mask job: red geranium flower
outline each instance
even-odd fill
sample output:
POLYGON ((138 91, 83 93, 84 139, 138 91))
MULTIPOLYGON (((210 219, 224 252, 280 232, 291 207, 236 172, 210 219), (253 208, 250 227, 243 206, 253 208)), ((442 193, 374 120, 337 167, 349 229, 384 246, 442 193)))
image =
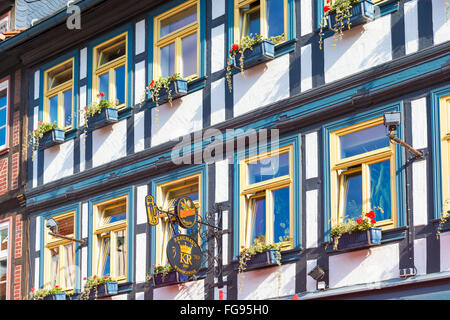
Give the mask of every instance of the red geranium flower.
POLYGON ((371 221, 372 224, 375 224, 376 222, 375 218, 374 220, 373 218, 371 221))
POLYGON ((324 11, 324 13, 326 13, 330 10, 330 6, 329 5, 325 5, 323 9, 324 11))
POLYGON ((356 221, 359 225, 362 224, 363 220, 362 218, 358 218, 357 220, 356 218, 356 221))
POLYGON ((97 276, 95 275, 93 276, 94 280, 97 276))
POLYGON ((101 92, 96 96, 99 97, 103 97, 106 95, 102 92, 101 92))
POLYGON ((153 88, 154 84, 154 80, 153 79, 149 85, 149 88, 153 88))
POLYGON ((233 44, 232 46, 232 50, 238 50, 239 49, 239 45, 237 44, 233 44))
POLYGON ((375 213, 373 211, 369 211, 371 212, 366 213, 366 217, 371 218, 369 219, 374 219, 375 217, 375 213))
POLYGON ((59 288, 59 286, 55 286, 55 288, 59 288))
POLYGON ((87 280, 86 276, 85 278, 84 276, 83 280, 87 280))

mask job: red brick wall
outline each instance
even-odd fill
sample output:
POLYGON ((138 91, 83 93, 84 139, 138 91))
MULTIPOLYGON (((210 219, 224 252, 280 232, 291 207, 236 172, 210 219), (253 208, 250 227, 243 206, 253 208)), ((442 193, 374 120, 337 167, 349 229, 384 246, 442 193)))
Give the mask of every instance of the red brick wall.
POLYGON ((0 159, 0 195, 1 195, 7 192, 8 184, 8 158, 6 157, 2 159, 0 159))
POLYGON ((13 146, 15 146, 19 144, 20 132, 20 113, 19 111, 15 111, 13 115, 13 130, 12 134, 13 138, 13 146))
POLYGON ((16 153, 12 155, 12 161, 11 168, 12 172, 11 181, 11 190, 14 190, 18 188, 18 184, 19 166, 19 153, 16 153))
POLYGON ((22 267, 23 266, 19 265, 15 267, 14 272, 14 294, 13 299, 16 300, 21 300, 21 281, 22 271, 22 267))
POLYGON ((16 221, 15 240, 15 257, 16 259, 22 257, 22 246, 23 226, 22 217, 21 215, 17 215, 16 217, 16 221))

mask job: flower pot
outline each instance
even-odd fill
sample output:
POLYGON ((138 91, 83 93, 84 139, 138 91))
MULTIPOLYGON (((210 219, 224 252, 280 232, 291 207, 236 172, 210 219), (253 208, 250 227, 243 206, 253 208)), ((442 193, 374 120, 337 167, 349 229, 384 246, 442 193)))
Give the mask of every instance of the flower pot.
MULTIPOLYGON (((354 26, 365 23, 370 20, 374 20, 374 6, 372 2, 368 0, 363 0, 353 5, 350 10, 351 17, 350 18, 351 26, 354 26)), ((337 31, 336 20, 336 13, 330 13, 327 18, 327 24, 329 29, 335 32, 337 31)), ((343 18, 344 30, 347 24, 348 18, 343 18)))
POLYGON ((45 133, 42 138, 39 138, 39 148, 44 149, 51 147, 55 145, 63 143, 65 140, 65 131, 61 129, 52 129, 52 130, 45 133))
POLYGON ((249 270, 258 268, 271 266, 276 265, 278 264, 279 260, 278 260, 280 257, 277 250, 273 249, 269 249, 260 253, 258 253, 249 257, 249 260, 247 260, 245 266, 243 266, 245 270, 249 270))
POLYGON ((370 228, 364 231, 359 231, 351 233, 346 233, 341 235, 341 236, 338 240, 338 245, 335 251, 342 251, 351 250, 359 248, 365 248, 381 244, 382 232, 381 228, 370 228))
POLYGON ((1 242, 1 246, 0 250, 3 251, 7 249, 8 242, 7 244, 7 242, 3 242, 2 244, 1 242))
POLYGON ((183 282, 185 282, 188 280, 188 276, 182 274, 177 272, 178 271, 170 271, 164 276, 160 273, 161 274, 156 274, 152 276, 153 283, 154 287, 171 285, 183 282))
POLYGON ((95 288, 91 288, 89 294, 89 298, 90 300, 100 298, 107 296, 114 295, 118 293, 118 283, 116 282, 107 282, 99 285, 95 288))
POLYGON ((55 294, 47 295, 46 298, 45 296, 43 300, 66 300, 66 293, 53 293, 55 294))
POLYGON ((94 115, 87 118, 87 125, 89 129, 95 129, 114 123, 118 121, 118 110, 115 108, 111 108, 107 107, 109 108, 105 108, 99 113, 94 114, 94 115))
MULTIPOLYGON (((155 104, 156 102, 160 105, 169 101, 169 92, 170 90, 170 95, 172 100, 174 100, 183 96, 187 94, 188 93, 187 82, 186 80, 180 79, 176 79, 172 81, 171 81, 169 85, 169 89, 163 88, 159 89, 159 94, 158 101, 154 100, 155 104)), ((153 88, 152 91, 154 90, 153 88)))
MULTIPOLYGON (((272 60, 275 56, 275 45, 271 41, 264 40, 259 43, 253 46, 253 50, 249 49, 245 50, 243 54, 244 54, 243 66, 245 70, 246 69, 267 61, 272 60)), ((240 62, 241 53, 237 53, 234 58, 233 66, 236 68, 241 69, 240 62)))

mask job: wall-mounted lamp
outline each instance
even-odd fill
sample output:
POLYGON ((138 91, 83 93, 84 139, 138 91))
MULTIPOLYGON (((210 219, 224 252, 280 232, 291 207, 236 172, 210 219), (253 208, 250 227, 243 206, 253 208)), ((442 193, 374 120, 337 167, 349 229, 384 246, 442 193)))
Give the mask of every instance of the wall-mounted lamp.
POLYGON ((412 153, 417 157, 415 158, 423 158, 424 154, 411 146, 402 140, 396 137, 395 134, 398 125, 400 125, 401 121, 401 116, 400 112, 389 112, 384 114, 384 123, 385 127, 389 130, 389 132, 388 136, 390 140, 395 142, 406 148, 406 149, 412 153))
POLYGON ((50 235, 55 237, 64 239, 77 242, 83 245, 86 244, 86 241, 73 238, 65 236, 58 234, 58 224, 56 220, 52 219, 47 219, 46 221, 46 225, 45 225, 50 231, 49 233, 50 235))
POLYGON ((318 281, 322 280, 325 275, 325 271, 319 266, 317 266, 311 270, 308 274, 311 277, 315 280, 318 281))

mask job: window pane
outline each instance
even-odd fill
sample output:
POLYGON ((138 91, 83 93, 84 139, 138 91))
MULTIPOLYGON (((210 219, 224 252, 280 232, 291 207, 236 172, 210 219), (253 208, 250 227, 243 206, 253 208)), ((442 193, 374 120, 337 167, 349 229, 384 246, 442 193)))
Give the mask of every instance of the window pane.
POLYGON ((0 230, 0 251, 3 251, 7 250, 8 242, 8 229, 2 229, 4 230, 0 230))
POLYGON ((121 230, 121 231, 116 232, 116 239, 117 243, 116 244, 115 265, 117 274, 115 275, 120 276, 124 276, 125 274, 125 270, 127 254, 126 249, 125 242, 126 244, 125 230, 121 230))
POLYGON ((123 66, 116 69, 115 70, 115 79, 116 97, 116 101, 117 105, 120 105, 125 103, 125 66, 123 66))
MULTIPOLYGON (((69 216, 61 219, 57 219, 58 229, 58 233, 61 235, 65 236, 69 236, 74 234, 74 216, 72 215, 69 216)), ((54 239, 58 239, 60 238, 56 238, 54 239)))
POLYGON ((266 0, 267 11, 268 33, 268 37, 276 36, 280 35, 284 33, 284 1, 280 0, 266 0))
POLYGON ((390 160, 381 162, 369 165, 370 175, 370 193, 371 197, 370 200, 372 209, 376 214, 375 220, 380 221, 392 218, 391 211, 391 187, 390 164, 390 160))
MULTIPOLYGON (((251 4, 241 8, 241 25, 244 29, 243 36, 246 36, 252 34, 261 34, 260 25, 260 10, 259 1, 256 1, 251 4)), ((276 1, 282 1, 278 0, 276 1)))
POLYGON ((69 245, 64 246, 64 255, 65 259, 64 264, 64 288, 73 288, 74 286, 74 251, 73 244, 69 244, 69 245))
POLYGON ((389 146, 389 139, 387 135, 386 129, 384 125, 379 125, 348 134, 340 137, 341 158, 345 158, 371 151, 381 148, 389 146))
POLYGON ((273 191, 273 196, 274 206, 273 210, 274 214, 274 242, 279 242, 287 240, 290 235, 290 196, 289 187, 273 191))
POLYGON ((161 21, 160 34, 160 38, 188 25, 197 21, 197 7, 198 6, 194 5, 172 16, 161 21))
POLYGON ((72 74, 72 63, 70 62, 57 68, 48 73, 48 88, 49 90, 54 88, 62 84, 72 80, 73 75, 72 74))
POLYGON ((265 238, 266 230, 266 202, 265 198, 259 198, 252 200, 252 230, 251 243, 253 244, 255 239, 258 237, 258 239, 265 238))
POLYGON ((63 93, 64 114, 64 126, 67 127, 72 125, 72 89, 71 89, 64 92, 63 93))
POLYGON ((7 104, 7 100, 6 91, 2 93, 0 93, 0 108, 2 108, 6 106, 7 104))
POLYGON ((50 265, 51 263, 50 270, 50 286, 52 287, 56 287, 54 286, 59 285, 59 248, 54 248, 49 250, 50 252, 50 265))
POLYGON ((109 208, 107 208, 103 211, 101 224, 106 224, 126 220, 126 205, 124 202, 123 204, 109 208))
POLYGON ((256 162, 248 164, 248 183, 251 184, 279 177, 286 175, 289 175, 289 153, 285 153, 278 155, 264 159, 262 159, 256 162))
POLYGON ((109 44, 109 47, 104 49, 100 51, 99 66, 101 66, 107 63, 126 55, 126 42, 122 40, 123 38, 117 41, 120 43, 113 44, 109 44))
POLYGON ((6 144, 6 127, 4 127, 0 129, 0 146, 5 146, 6 144))
POLYGON ((100 93, 104 93, 105 97, 101 99, 109 100, 109 73, 106 73, 99 76, 99 91, 100 93))
POLYGON ((353 219, 361 217, 362 213, 362 177, 361 172, 357 172, 357 173, 345 175, 344 178, 344 213, 340 216, 344 217, 344 221, 347 219, 353 219))
POLYGON ((173 75, 175 72, 175 43, 172 43, 162 48, 161 49, 161 76, 164 78, 173 75))
POLYGON ((0 300, 6 300, 6 296, 7 278, 7 260, 2 260, 4 261, 0 261, 0 300))
POLYGON ((7 108, 2 108, 4 109, 0 109, 0 127, 6 126, 7 118, 7 108))
POLYGON ((110 238, 108 237, 104 237, 106 238, 102 238, 102 242, 101 246, 102 250, 101 251, 101 255, 100 259, 101 259, 100 269, 101 271, 100 276, 110 276, 110 238))
POLYGON ((197 73, 197 33, 184 37, 181 42, 182 46, 182 56, 183 66, 182 77, 186 78, 189 76, 197 73))
POLYGON ((55 96, 49 99, 49 122, 52 124, 57 124, 58 126, 58 96, 55 96))

